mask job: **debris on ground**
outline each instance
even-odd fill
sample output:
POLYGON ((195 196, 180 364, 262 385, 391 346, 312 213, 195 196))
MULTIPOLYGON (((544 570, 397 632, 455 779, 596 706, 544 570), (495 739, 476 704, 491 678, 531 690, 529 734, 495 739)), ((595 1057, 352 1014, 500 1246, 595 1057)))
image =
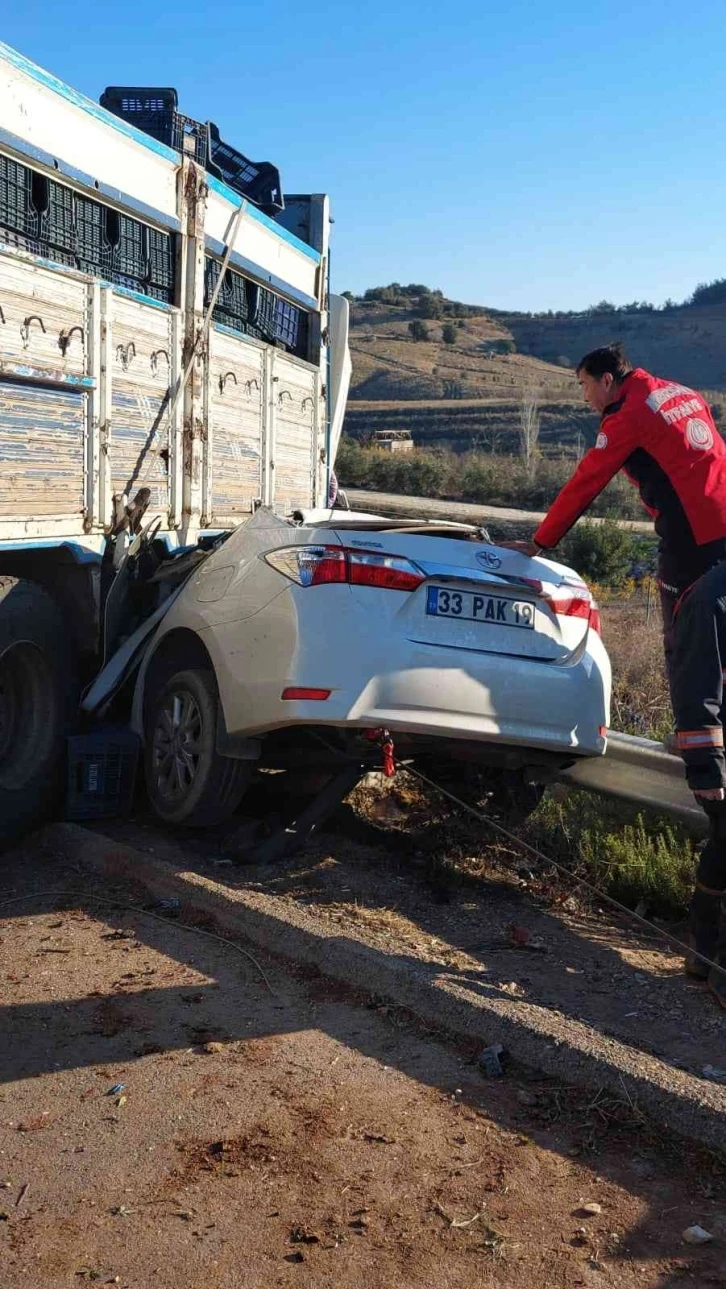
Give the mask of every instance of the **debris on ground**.
POLYGON ((479 1056, 479 1065, 488 1077, 501 1077, 505 1073, 502 1064, 502 1059, 505 1054, 505 1050, 502 1044, 497 1043, 489 1046, 482 1051, 479 1056))
POLYGON ((701 1226, 696 1224, 685 1229, 682 1234, 682 1237, 685 1242, 692 1245, 701 1245, 711 1242, 715 1237, 701 1226))

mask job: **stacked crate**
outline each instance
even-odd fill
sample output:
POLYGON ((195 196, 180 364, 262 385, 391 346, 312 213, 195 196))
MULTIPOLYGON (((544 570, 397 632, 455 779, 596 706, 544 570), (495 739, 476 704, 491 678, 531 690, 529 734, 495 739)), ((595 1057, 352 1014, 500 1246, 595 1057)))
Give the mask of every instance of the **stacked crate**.
POLYGON ((0 242, 23 249, 169 303, 174 303, 175 254, 172 235, 144 224, 19 163, 0 153, 0 242))

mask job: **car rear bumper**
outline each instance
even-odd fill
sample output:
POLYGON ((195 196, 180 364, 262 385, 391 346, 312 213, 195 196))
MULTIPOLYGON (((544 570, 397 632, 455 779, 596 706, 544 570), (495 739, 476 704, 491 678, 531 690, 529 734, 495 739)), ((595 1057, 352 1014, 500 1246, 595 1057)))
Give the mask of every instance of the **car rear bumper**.
MULTIPOLYGON (((607 655, 598 636, 589 631, 587 645, 577 660, 563 664, 448 649, 405 641, 388 648, 389 657, 382 659, 372 640, 367 673, 353 664, 352 649, 298 648, 282 684, 279 677, 245 676, 243 702, 238 688, 230 693, 230 677, 221 680, 220 688, 229 734, 258 734, 297 724, 359 728, 384 726, 392 730, 450 739, 476 740, 595 756, 603 754, 606 742, 603 732, 609 721, 610 670, 607 655), (330 689, 330 695, 325 701, 283 700, 281 694, 286 686, 330 689)), ((356 640, 355 660, 367 653, 356 640)))

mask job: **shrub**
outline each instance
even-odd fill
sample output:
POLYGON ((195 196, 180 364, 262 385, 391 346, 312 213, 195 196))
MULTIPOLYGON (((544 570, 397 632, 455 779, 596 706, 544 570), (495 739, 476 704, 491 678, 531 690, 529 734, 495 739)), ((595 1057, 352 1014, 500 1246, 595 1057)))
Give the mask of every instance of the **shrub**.
POLYGON ((631 535, 611 521, 606 520, 600 525, 583 521, 573 529, 563 544, 563 557, 585 580, 613 587, 624 584, 633 562, 633 541, 631 535))
POLYGON ((697 285, 688 303, 693 306, 720 304, 726 301, 726 279, 717 279, 712 282, 707 284, 703 283, 697 285))
POLYGON ((432 293, 429 293, 420 297, 418 311, 421 318, 428 319, 438 319, 442 316, 443 310, 443 304, 442 300, 439 296, 432 293))
POLYGON ((694 870, 693 845, 683 828, 657 813, 639 812, 627 804, 570 789, 547 795, 529 821, 524 836, 542 847, 567 868, 585 877, 596 886, 632 907, 643 899, 661 913, 684 913, 692 889, 694 870))
POLYGON ((411 336, 415 342, 426 341, 429 337, 429 333, 425 323, 419 319, 415 319, 408 324, 408 329, 411 336))
POLYGON ((455 345, 457 338, 457 329, 452 323, 445 323, 442 329, 442 342, 448 345, 455 345))

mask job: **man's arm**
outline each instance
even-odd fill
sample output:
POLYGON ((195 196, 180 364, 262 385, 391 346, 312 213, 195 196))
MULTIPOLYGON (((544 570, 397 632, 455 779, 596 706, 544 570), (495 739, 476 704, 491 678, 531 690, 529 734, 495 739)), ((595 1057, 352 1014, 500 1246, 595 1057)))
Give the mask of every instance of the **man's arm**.
POLYGON ((533 541, 537 546, 549 549, 556 546, 594 499, 621 468, 629 456, 640 445, 636 418, 623 410, 605 417, 595 446, 586 453, 571 479, 563 487, 534 535, 533 541))

